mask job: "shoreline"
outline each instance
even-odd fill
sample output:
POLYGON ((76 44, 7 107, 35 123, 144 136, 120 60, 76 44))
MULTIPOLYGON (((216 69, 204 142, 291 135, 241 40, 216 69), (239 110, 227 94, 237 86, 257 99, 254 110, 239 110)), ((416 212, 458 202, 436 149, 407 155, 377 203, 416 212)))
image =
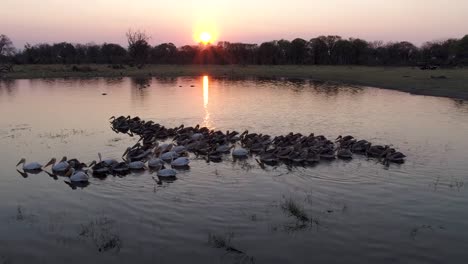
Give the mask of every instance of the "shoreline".
POLYGON ((457 99, 468 100, 468 68, 455 69, 421 70, 415 67, 328 66, 290 65, 250 65, 246 66, 230 65, 147 65, 141 69, 126 66, 122 69, 113 69, 107 65, 88 64, 90 65, 77 65, 79 71, 72 71, 73 65, 14 65, 14 72, 3 74, 0 80, 17 79, 60 78, 85 78, 108 77, 176 77, 209 75, 214 77, 259 78, 289 78, 308 79, 320 81, 325 81, 395 90, 406 92, 413 94, 452 98, 457 99))

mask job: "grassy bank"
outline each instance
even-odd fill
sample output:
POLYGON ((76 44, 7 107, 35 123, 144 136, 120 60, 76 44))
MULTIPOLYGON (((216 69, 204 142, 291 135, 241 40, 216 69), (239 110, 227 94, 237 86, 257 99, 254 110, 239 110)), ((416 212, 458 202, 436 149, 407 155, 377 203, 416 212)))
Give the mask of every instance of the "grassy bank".
POLYGON ((468 100, 468 69, 443 69, 432 71, 423 71, 417 68, 393 67, 334 66, 296 66, 292 65, 282 66, 239 66, 229 65, 225 66, 213 65, 148 65, 141 69, 127 67, 123 69, 113 69, 105 65, 80 65, 77 72, 72 70, 72 66, 62 65, 21 65, 14 68, 14 72, 5 74, 3 78, 17 79, 36 78, 88 77, 144 76, 197 76, 205 74, 212 76, 255 77, 269 77, 308 78, 318 80, 339 82, 399 90, 417 94, 448 97, 468 100), (447 78, 431 78, 441 76, 447 78))

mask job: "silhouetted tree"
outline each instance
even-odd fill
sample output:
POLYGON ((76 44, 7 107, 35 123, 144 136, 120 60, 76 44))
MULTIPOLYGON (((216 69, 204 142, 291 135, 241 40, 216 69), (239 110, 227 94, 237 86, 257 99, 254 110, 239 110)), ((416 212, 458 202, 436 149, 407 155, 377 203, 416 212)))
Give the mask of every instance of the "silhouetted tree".
POLYGON ((76 52, 75 48, 72 44, 64 42, 60 42, 62 43, 57 43, 52 46, 53 54, 54 52, 55 62, 58 63, 66 64, 69 63, 75 63, 76 52))
POLYGON ((15 49, 11 40, 5 35, 1 34, 0 37, 0 63, 2 63, 10 61, 15 52, 15 49))
POLYGON ((145 64, 148 58, 150 49, 151 48, 148 42, 150 38, 151 37, 147 36, 145 32, 139 31, 135 31, 129 30, 126 34, 128 42, 129 47, 128 48, 129 54, 134 61, 141 66, 145 64))
POLYGON ((303 64, 308 60, 309 56, 307 41, 303 40, 305 39, 296 38, 291 42, 290 49, 290 62, 293 64, 303 64))
POLYGON ((321 65, 324 64, 328 64, 330 63, 329 58, 329 52, 327 44, 324 39, 325 37, 321 36, 323 37, 318 37, 310 40, 309 42, 309 46, 311 51, 311 60, 313 64, 321 65))
POLYGON ((14 54, 15 50, 15 49, 11 40, 5 35, 1 34, 0 37, 0 56, 10 56, 14 54))
POLYGON ((117 44, 108 43, 104 43, 101 48, 101 54, 103 58, 103 62, 106 63, 110 64, 123 63, 127 54, 127 51, 121 46, 117 44))
POLYGON ((150 59, 152 63, 164 64, 167 63, 175 63, 176 56, 177 52, 177 47, 172 43, 164 43, 159 45, 158 45, 151 49, 150 54, 150 59))
POLYGON ((458 45, 456 55, 461 64, 462 62, 463 64, 468 65, 468 35, 466 35, 459 41, 458 45))
POLYGON ((282 39, 265 42, 260 45, 241 43, 220 42, 216 45, 187 45, 177 48, 173 43, 163 43, 150 48, 148 41, 149 37, 138 31, 134 32, 130 31, 127 34, 129 46, 127 50, 117 44, 106 43, 102 45, 92 44, 73 44, 65 42, 50 44, 25 45, 24 49, 19 53, 15 53, 11 42, 5 35, 0 38, 2 45, 0 57, 16 63, 41 63, 45 64, 56 63, 119 63, 132 62, 141 65, 147 62, 165 64, 264 64, 268 65, 285 64, 345 65, 382 65, 405 66, 426 63, 450 66, 454 66, 458 64, 468 64, 468 35, 460 39, 450 39, 442 41, 428 42, 419 48, 407 41, 390 43, 385 43, 381 41, 368 42, 364 40, 351 38, 345 39, 338 36, 321 36, 313 38, 309 41, 299 38, 290 41, 282 39))
POLYGON ((278 58, 281 57, 281 52, 278 46, 275 41, 269 41, 271 42, 266 42, 261 44, 258 50, 258 58, 259 64, 270 64, 274 65, 278 64, 279 60, 278 58))

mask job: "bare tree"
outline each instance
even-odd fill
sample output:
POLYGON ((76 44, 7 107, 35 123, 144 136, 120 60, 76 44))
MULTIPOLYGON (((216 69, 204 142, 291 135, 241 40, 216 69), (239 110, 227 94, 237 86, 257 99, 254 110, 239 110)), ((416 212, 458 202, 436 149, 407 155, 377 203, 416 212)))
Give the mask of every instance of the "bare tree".
POLYGON ((128 48, 129 54, 136 63, 141 67, 145 64, 148 58, 150 49, 151 48, 148 42, 150 38, 145 32, 138 30, 137 31, 129 30, 126 34, 128 42, 129 47, 128 48))
POLYGON ((11 40, 5 35, 1 34, 0 37, 0 74, 4 72, 9 72, 13 71, 13 65, 14 64, 8 63, 9 62, 11 58, 7 58, 15 54, 15 49, 11 40))
POLYGON ((14 54, 15 50, 15 49, 12 42, 9 38, 8 36, 1 34, 0 37, 0 56, 10 56, 14 54))

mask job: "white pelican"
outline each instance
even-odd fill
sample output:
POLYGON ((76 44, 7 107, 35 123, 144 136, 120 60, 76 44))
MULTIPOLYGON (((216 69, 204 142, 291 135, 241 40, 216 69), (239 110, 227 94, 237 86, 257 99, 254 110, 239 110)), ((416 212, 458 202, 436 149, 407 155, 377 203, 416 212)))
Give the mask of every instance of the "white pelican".
POLYGON ((94 174, 105 174, 109 172, 110 171, 110 167, 103 161, 102 161, 98 163, 96 161, 92 161, 89 165, 88 167, 90 167, 93 171, 94 174))
POLYGON ((65 155, 60 162, 56 164, 56 160, 57 159, 53 158, 43 167, 45 168, 51 165, 52 165, 52 171, 55 172, 65 172, 69 170, 71 166, 70 165, 67 161, 67 157, 65 155))
POLYGON ((221 153, 229 153, 230 151, 234 146, 230 146, 226 144, 225 145, 221 145, 217 146, 216 151, 216 152, 221 153))
POLYGON ((184 146, 176 146, 172 148, 172 151, 177 152, 175 153, 180 154, 186 151, 186 147, 184 146))
POLYGON ((158 169, 162 168, 163 164, 164 166, 164 161, 162 159, 156 158, 151 158, 148 162, 148 166, 153 169, 158 169))
POLYGON ((145 163, 141 161, 136 161, 128 163, 128 165, 129 169, 134 170, 140 170, 146 168, 145 163))
POLYGON ((24 164, 23 165, 22 167, 24 171, 33 171, 42 170, 42 165, 36 162, 26 163, 26 159, 24 158, 22 158, 18 163, 16 166, 16 167, 20 165, 20 164, 24 164))
POLYGON ((122 173, 126 172, 130 169, 127 163, 123 162, 119 162, 121 163, 116 164, 111 168, 113 172, 122 173))
POLYGON ((154 151, 154 154, 158 156, 162 154, 163 153, 170 151, 173 147, 173 144, 172 143, 168 144, 167 143, 156 147, 154 151))
POLYGON ((194 133, 191 137, 192 140, 199 140, 203 138, 205 136, 201 133, 194 133))
POLYGON ((178 172, 173 169, 162 169, 157 172, 157 176, 162 177, 175 177, 177 173, 178 172))
POLYGON ((69 177, 71 182, 88 182, 89 178, 89 177, 86 173, 86 172, 79 170, 81 171, 75 171, 74 167, 73 169, 72 167, 67 173, 67 174, 65 175, 69 177))
POLYGON ((242 158, 247 157, 249 152, 245 149, 241 148, 235 148, 232 152, 232 156, 238 158, 242 158))
POLYGON ((174 159, 178 158, 179 155, 175 152, 174 151, 171 151, 164 153, 159 157, 163 160, 167 162, 169 162, 173 160, 174 159))
POLYGON ((176 167, 181 167, 188 166, 190 162, 190 160, 188 158, 184 157, 180 157, 176 159, 171 162, 171 166, 176 167))
POLYGON ((99 158, 100 162, 102 162, 106 164, 108 167, 109 165, 109 167, 114 165, 118 163, 115 159, 106 159, 102 160, 102 158, 101 153, 98 153, 99 158))

